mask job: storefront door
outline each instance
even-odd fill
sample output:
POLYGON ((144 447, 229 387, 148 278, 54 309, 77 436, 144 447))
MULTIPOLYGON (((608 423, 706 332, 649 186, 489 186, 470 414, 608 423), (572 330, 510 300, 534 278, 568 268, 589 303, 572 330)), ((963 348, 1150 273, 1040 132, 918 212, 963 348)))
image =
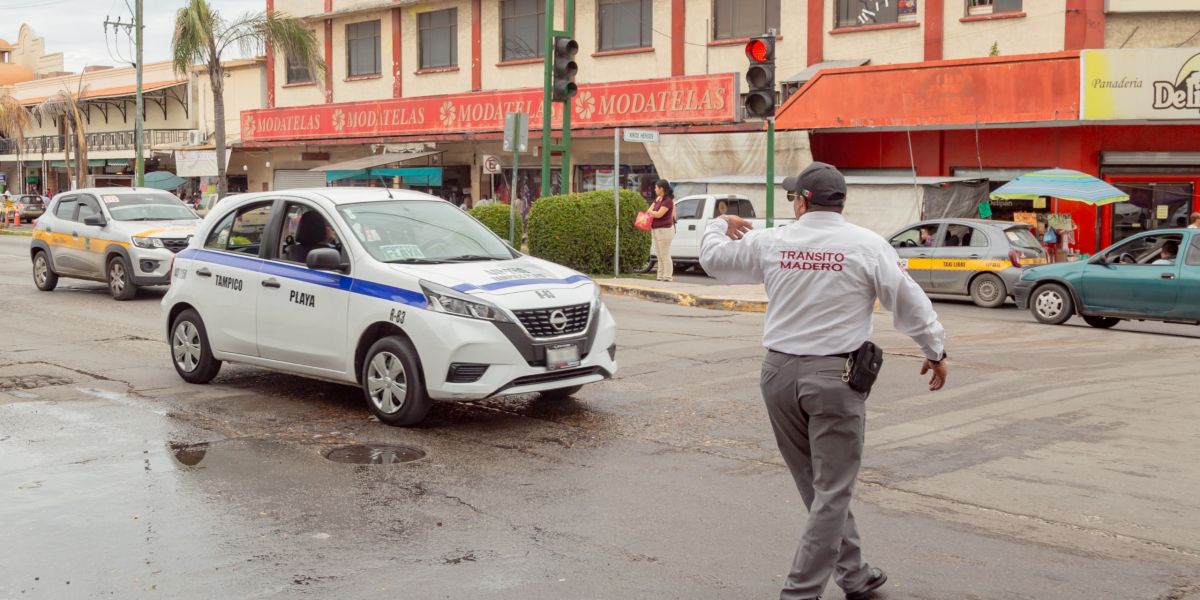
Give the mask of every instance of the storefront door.
POLYGON ((1195 191, 1195 183, 1190 181, 1155 181, 1148 179, 1144 181, 1114 181, 1113 185, 1130 195, 1130 201, 1112 205, 1111 239, 1114 243, 1141 232, 1154 229, 1186 227, 1191 213, 1195 191))

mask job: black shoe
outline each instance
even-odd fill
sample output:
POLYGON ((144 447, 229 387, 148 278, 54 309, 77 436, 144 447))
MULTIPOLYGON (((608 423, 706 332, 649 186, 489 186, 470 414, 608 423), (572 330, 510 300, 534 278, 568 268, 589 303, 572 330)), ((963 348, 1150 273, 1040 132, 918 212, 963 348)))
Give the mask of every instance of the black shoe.
POLYGON ((846 600, 866 600, 870 598, 874 595, 874 591, 882 586, 887 580, 887 575, 881 569, 875 568, 871 568, 869 572, 869 577, 865 585, 860 589, 853 592, 848 592, 844 595, 846 600))

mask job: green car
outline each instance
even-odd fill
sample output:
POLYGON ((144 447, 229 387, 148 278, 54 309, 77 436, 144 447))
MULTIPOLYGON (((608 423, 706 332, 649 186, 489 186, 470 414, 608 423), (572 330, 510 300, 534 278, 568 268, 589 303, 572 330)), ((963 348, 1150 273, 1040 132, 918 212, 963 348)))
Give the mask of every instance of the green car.
POLYGON ((1092 327, 1110 328, 1123 319, 1191 324, 1200 324, 1200 229, 1172 229, 1145 232, 1118 242, 1087 261, 1050 264, 1026 270, 1013 291, 1018 307, 1029 308, 1039 323, 1062 324, 1078 313, 1092 327))

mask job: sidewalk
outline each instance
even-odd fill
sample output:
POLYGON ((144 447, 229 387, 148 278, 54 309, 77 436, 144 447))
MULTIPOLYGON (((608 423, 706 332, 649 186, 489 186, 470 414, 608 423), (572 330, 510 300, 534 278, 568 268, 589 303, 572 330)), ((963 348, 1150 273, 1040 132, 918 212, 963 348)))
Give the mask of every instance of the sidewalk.
POLYGON ((22 222, 21 226, 0 225, 0 235, 28 236, 32 236, 34 225, 31 223, 22 222))
POLYGON ((762 313, 766 311, 767 299, 763 285, 719 285, 691 283, 677 280, 672 282, 663 282, 650 279, 626 278, 595 279, 606 294, 631 297, 651 301, 687 306, 720 310, 762 313))

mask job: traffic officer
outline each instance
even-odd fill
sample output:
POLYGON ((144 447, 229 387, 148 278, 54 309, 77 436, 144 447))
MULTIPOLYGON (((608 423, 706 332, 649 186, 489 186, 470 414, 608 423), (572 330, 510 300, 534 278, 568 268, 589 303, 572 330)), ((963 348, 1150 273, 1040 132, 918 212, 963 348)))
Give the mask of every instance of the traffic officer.
POLYGON ((870 339, 875 300, 892 313, 895 328, 915 340, 925 358, 920 374, 932 373, 928 389, 940 390, 946 381, 944 331, 928 297, 906 273, 895 250, 878 234, 847 222, 842 215, 847 190, 844 177, 832 165, 816 162, 783 183, 798 220, 787 227, 752 231, 749 221, 727 214, 711 223, 703 236, 700 258, 704 271, 726 283, 764 283, 769 301, 762 342, 768 350, 761 374, 761 389, 779 449, 810 512, 781 600, 807 600, 819 598, 831 574, 848 600, 865 600, 888 579, 885 572, 864 562, 850 502, 864 446, 866 392, 854 391, 842 376, 849 372, 849 355, 870 339))

